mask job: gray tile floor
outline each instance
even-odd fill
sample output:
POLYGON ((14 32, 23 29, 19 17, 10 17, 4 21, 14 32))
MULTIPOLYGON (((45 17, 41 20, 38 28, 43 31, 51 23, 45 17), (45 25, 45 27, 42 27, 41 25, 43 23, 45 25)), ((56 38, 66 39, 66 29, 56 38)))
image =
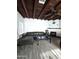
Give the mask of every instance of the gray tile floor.
POLYGON ((32 44, 34 45, 28 45, 18 46, 17 49, 17 59, 61 59, 61 52, 59 48, 54 44, 52 42, 50 45, 49 41, 45 40, 41 40, 40 39, 39 44, 38 46, 38 41, 36 41, 32 44))

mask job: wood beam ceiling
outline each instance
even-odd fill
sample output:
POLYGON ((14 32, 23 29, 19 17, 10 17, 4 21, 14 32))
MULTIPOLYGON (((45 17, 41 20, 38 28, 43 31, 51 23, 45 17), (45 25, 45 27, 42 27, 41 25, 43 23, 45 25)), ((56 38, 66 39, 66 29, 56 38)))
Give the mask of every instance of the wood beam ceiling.
POLYGON ((39 3, 39 0, 17 0, 17 9, 23 17, 33 18, 42 19, 50 20, 53 19, 51 20, 57 19, 61 19, 61 0, 46 0, 45 4, 43 4, 39 3))

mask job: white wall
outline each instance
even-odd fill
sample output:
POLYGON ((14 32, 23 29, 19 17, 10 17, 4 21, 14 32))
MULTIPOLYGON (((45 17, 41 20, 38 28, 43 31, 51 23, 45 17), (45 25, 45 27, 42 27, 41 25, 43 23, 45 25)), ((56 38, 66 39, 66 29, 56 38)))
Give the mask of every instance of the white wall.
POLYGON ((27 18, 23 18, 19 13, 18 11, 17 14, 17 36, 19 37, 20 34, 28 32, 39 31, 43 31, 47 30, 47 28, 49 31, 53 31, 57 32, 57 36, 60 36, 61 30, 59 29, 48 29, 49 28, 60 28, 61 24, 60 26, 61 23, 58 23, 61 21, 57 20, 53 21, 54 20, 47 21, 49 20, 43 20, 37 19, 27 18), (56 22, 54 25, 53 22, 56 22))
POLYGON ((24 26, 25 32, 28 32, 39 31, 43 31, 44 33, 45 30, 49 30, 49 32, 54 31, 52 32, 57 32, 57 36, 60 36, 61 34, 61 29, 47 29, 50 28, 60 28, 61 27, 61 23, 60 22, 62 21, 58 20, 54 20, 56 21, 50 20, 51 21, 46 20, 34 19, 30 18, 26 18, 24 19, 25 23, 25 28, 24 26), (54 25, 53 22, 56 22, 54 25))
POLYGON ((24 33, 24 25, 25 27, 24 22, 24 18, 19 14, 21 13, 17 12, 17 38, 18 38, 20 34, 24 33))
POLYGON ((30 19, 27 18, 23 20, 25 20, 25 31, 28 32, 32 31, 30 32, 35 31, 45 31, 43 30, 47 29, 48 25, 47 21, 34 19, 28 18, 30 19))

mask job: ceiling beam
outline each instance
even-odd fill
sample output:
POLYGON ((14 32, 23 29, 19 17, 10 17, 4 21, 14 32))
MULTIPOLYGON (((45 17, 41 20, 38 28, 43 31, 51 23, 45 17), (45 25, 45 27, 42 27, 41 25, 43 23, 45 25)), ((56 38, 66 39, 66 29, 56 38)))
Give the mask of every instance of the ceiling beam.
POLYGON ((24 17, 26 17, 27 16, 23 7, 21 0, 17 0, 17 9, 20 14, 24 17))
POLYGON ((61 18, 61 0, 46 0, 45 4, 43 4, 39 3, 39 0, 17 0, 17 9, 23 17, 33 18, 42 19, 48 19, 48 20, 52 19, 52 20, 57 18, 61 18))
POLYGON ((57 11, 46 19, 53 19, 58 18, 56 19, 61 19, 60 15, 61 17, 61 1, 58 1, 54 8, 54 9, 57 11))
POLYGON ((46 13, 44 12, 48 12, 50 9, 50 8, 55 6, 56 0, 48 0, 47 4, 43 10, 40 14, 38 18, 42 18, 42 16, 46 13))
POLYGON ((22 4, 26 14, 27 14, 27 17, 29 17, 28 13, 24 0, 20 0, 22 1, 22 4))

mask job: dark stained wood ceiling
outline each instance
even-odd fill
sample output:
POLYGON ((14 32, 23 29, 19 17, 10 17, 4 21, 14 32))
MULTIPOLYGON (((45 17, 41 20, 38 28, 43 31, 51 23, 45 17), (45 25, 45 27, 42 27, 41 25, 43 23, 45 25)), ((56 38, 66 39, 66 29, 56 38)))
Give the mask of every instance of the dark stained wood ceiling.
MULTIPOLYGON (((25 18, 25 17, 30 18, 44 19, 48 20, 52 20, 61 19, 61 0, 46 0, 44 4, 39 3, 39 0, 22 0, 17 0, 17 9, 20 14, 25 18)), ((40 0, 40 1, 44 1, 42 0, 40 0)))

